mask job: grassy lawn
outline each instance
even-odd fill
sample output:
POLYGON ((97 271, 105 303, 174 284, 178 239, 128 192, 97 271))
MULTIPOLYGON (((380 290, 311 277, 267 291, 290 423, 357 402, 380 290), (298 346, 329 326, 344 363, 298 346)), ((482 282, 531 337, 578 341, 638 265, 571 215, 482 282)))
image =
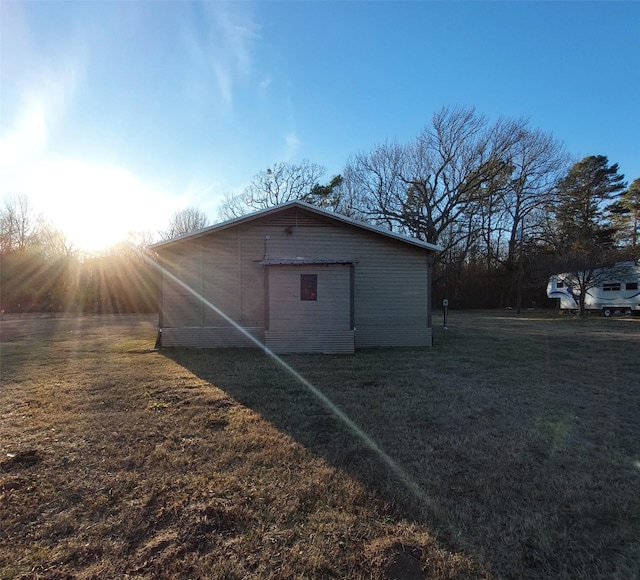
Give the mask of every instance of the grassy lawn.
POLYGON ((410 578, 640 578, 640 318, 560 317, 549 313, 450 312, 446 332, 435 314, 435 349, 366 350, 351 356, 291 355, 284 359, 311 384, 305 386, 276 363, 257 351, 154 351, 155 317, 109 316, 78 318, 4 318, 0 324, 0 578, 410 578), (345 425, 312 390, 320 391, 354 423, 345 425))

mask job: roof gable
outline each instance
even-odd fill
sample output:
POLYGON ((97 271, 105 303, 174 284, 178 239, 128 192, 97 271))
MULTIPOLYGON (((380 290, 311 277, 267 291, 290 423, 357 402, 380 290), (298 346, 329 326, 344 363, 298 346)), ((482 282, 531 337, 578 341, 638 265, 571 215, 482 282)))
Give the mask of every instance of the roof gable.
POLYGON ((304 201, 294 200, 217 224, 164 241, 153 244, 149 247, 155 250, 160 250, 187 240, 191 240, 254 221, 258 219, 273 215, 291 208, 298 208, 337 222, 342 223, 424 249, 432 251, 441 251, 440 247, 436 245, 392 232, 388 230, 333 212, 314 206, 304 201))

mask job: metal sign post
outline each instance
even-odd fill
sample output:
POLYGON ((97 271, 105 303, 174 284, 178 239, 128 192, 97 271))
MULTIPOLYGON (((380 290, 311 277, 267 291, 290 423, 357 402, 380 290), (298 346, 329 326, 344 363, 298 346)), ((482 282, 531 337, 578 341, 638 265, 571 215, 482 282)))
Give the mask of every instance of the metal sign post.
POLYGON ((448 327, 447 326, 447 317, 449 301, 445 298, 443 301, 444 317, 443 324, 445 331, 448 327))

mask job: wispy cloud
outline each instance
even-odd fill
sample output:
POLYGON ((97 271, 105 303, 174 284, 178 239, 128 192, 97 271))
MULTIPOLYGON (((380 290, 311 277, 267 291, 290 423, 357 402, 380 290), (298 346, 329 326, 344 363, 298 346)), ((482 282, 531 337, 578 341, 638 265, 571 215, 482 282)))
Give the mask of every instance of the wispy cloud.
POLYGON ((175 202, 166 193, 145 183, 126 168, 66 157, 56 151, 56 132, 72 119, 76 97, 85 77, 89 63, 89 55, 82 34, 74 32, 56 42, 36 40, 25 9, 16 3, 9 3, 10 10, 2 9, 3 57, 2 75, 3 91, 3 120, 0 136, 0 180, 3 190, 0 194, 14 192, 27 195, 37 211, 59 228, 75 243, 86 248, 98 248, 125 236, 129 230, 139 229, 138 224, 141 215, 150 215, 158 222, 168 220, 170 205, 175 202))
POLYGON ((19 110, 9 130, 0 137, 0 171, 5 171, 17 165, 22 161, 44 150, 47 144, 49 131, 47 125, 46 104, 36 96, 25 97, 25 101, 19 106, 19 110))
POLYGON ((3 42, 3 120, 0 138, 0 170, 6 170, 46 150, 53 130, 63 119, 72 103, 78 86, 84 74, 86 60, 79 44, 72 39, 54 55, 40 52, 36 49, 22 11, 15 4, 9 4, 16 10, 3 9, 2 16, 5 21, 2 26, 3 42))
MULTIPOLYGON (((285 100, 286 108, 288 112, 288 122, 289 128, 284 135, 284 145, 281 157, 284 161, 291 161, 297 156, 302 146, 302 142, 296 129, 295 112, 295 108, 289 91, 285 100)), ((292 88, 288 85, 288 91, 292 88)))
POLYGON ((250 71, 252 62, 251 53, 251 45, 258 37, 258 27, 254 22, 246 9, 247 5, 227 3, 213 2, 206 5, 211 14, 214 34, 218 35, 218 45, 222 50, 224 56, 233 69, 242 74, 246 74, 250 71))
POLYGON ((208 2, 200 5, 197 13, 192 14, 186 27, 184 36, 192 67, 189 82, 189 92, 192 97, 202 98, 212 92, 208 84, 213 83, 223 111, 228 111, 233 107, 234 93, 239 83, 245 80, 251 75, 253 68, 253 52, 255 44, 259 37, 260 28, 256 23, 247 3, 208 2))
POLYGON ((14 112, 6 130, 0 137, 0 169, 5 170, 45 151, 49 143, 51 133, 64 117, 70 105, 78 83, 79 67, 77 62, 69 62, 41 71, 41 82, 36 86, 26 86, 18 89, 14 112))
POLYGON ((258 86, 259 90, 259 94, 262 99, 266 98, 267 92, 272 83, 272 79, 270 75, 261 81, 258 86))
POLYGON ((297 156, 301 146, 301 141, 297 134, 296 135, 295 129, 291 131, 286 133, 284 137, 285 141, 283 153, 283 159, 286 161, 290 161, 297 156))

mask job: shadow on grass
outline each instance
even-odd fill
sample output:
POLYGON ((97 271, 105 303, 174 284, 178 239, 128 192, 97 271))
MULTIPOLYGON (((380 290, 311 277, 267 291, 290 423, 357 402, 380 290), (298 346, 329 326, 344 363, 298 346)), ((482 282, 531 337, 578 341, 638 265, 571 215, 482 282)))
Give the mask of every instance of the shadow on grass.
POLYGON ((430 526, 451 549, 466 552, 501 577, 627 578, 640 576, 640 503, 638 499, 640 436, 637 419, 640 408, 636 357, 639 337, 635 328, 626 336, 592 325, 578 328, 555 321, 526 321, 476 317, 444 334, 441 330, 434 349, 367 350, 351 356, 289 355, 283 359, 330 399, 416 482, 424 496, 414 496, 388 465, 301 383, 267 357, 256 351, 216 351, 164 350, 166 356, 252 410, 335 467, 352 475, 393 507, 394 516, 430 526))

